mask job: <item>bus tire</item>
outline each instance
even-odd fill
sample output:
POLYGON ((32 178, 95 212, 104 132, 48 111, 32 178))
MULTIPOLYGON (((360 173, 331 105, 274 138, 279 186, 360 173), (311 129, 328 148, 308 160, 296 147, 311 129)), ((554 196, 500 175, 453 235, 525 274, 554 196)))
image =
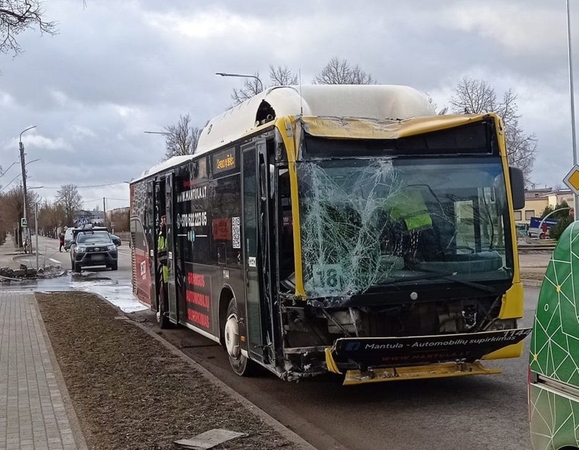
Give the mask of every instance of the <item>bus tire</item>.
POLYGON ((256 363, 250 360, 241 353, 240 342, 238 328, 238 315, 235 297, 230 300, 227 310, 226 317, 223 331, 225 348, 228 354, 230 364, 234 372, 240 376, 251 376, 255 371, 256 363))

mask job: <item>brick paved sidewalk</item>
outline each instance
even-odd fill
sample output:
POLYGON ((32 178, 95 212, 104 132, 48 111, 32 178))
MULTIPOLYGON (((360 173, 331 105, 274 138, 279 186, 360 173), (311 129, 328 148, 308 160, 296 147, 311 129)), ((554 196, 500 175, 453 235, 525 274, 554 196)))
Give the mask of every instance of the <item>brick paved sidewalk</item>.
POLYGON ((42 323, 34 294, 27 292, 14 292, 2 291, 0 286, 0 450, 37 450, 62 450, 87 449, 81 433, 57 364, 52 355, 52 351, 42 323))

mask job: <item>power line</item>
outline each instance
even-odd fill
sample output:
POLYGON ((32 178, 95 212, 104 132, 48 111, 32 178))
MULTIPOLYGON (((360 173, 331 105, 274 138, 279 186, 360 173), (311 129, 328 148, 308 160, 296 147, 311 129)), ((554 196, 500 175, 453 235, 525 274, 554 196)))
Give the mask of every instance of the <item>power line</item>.
POLYGON ((16 175, 7 185, 6 185, 1 188, 3 189, 0 189, 0 192, 4 191, 9 185, 10 187, 10 184, 18 178, 21 177, 21 174, 16 175))
MULTIPOLYGON (((102 201, 103 197, 102 197, 100 198, 87 200, 83 199, 83 203, 100 202, 102 201)), ((130 199, 126 198, 122 199, 118 198, 104 197, 107 200, 123 201, 127 201, 130 199)))
MULTIPOLYGON (((123 184, 127 184, 127 182, 123 181, 121 182, 110 183, 95 185, 84 185, 80 186, 78 185, 74 185, 77 189, 88 188, 102 187, 118 185, 123 184)), ((60 189, 63 187, 61 186, 44 186, 45 189, 60 189)))

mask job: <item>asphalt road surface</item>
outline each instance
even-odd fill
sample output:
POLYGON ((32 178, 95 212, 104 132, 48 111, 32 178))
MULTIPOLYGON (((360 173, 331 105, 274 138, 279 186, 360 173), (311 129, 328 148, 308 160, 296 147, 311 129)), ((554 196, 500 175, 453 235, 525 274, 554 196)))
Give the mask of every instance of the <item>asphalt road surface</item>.
MULTIPOLYGON (((80 283, 98 280, 110 281, 112 283, 130 286, 131 280, 131 268, 130 249, 127 242, 124 240, 118 248, 119 255, 118 270, 114 271, 103 266, 90 267, 89 273, 78 274, 72 273, 72 266, 70 257, 70 253, 65 251, 59 252, 59 241, 56 239, 38 236, 38 246, 39 250, 38 265, 40 267, 55 266, 59 265, 68 272, 65 276, 51 279, 39 280, 37 284, 39 290, 53 291, 62 290, 69 290, 80 283)), ((36 251, 32 254, 24 255, 15 260, 19 262, 25 264, 29 267, 36 268, 36 251)), ((36 236, 32 236, 33 249, 36 249, 36 236)))
MULTIPOLYGON (((485 365, 502 369, 504 373, 497 375, 444 379, 378 383, 360 386, 342 387, 340 378, 330 376, 294 383, 282 381, 267 372, 252 378, 240 378, 233 374, 224 351, 218 345, 186 329, 161 331, 162 336, 169 340, 242 395, 321 450, 329 449, 374 450, 380 449, 445 450, 517 450, 530 448, 527 414, 527 368, 528 338, 525 343, 524 356, 518 359, 486 362, 485 365)), ((97 269, 92 276, 112 279, 121 284, 130 283, 130 250, 125 242, 120 248, 119 270, 97 269)), ((69 253, 59 253, 57 240, 40 238, 40 248, 47 258, 60 261, 64 268, 70 269, 69 253)), ((528 287, 526 293, 525 317, 519 325, 531 326, 539 289, 528 287)), ((57 283, 72 285, 84 281, 75 276, 69 275, 57 283)), ((149 312, 141 313, 153 321, 153 315, 149 312)))
MULTIPOLYGON (((527 415, 527 366, 528 338, 523 356, 517 359, 485 362, 486 366, 503 369, 503 373, 499 375, 468 377, 451 379, 401 381, 371 384, 361 386, 343 387, 340 378, 330 376, 296 383, 284 382, 267 373, 253 378, 239 378, 233 374, 223 350, 213 343, 186 330, 163 332, 167 339, 182 347, 185 352, 249 400, 320 449, 349 449, 353 450, 398 449, 492 450, 530 449, 527 415)), ((525 314, 520 326, 531 326, 539 288, 527 288, 525 314)))

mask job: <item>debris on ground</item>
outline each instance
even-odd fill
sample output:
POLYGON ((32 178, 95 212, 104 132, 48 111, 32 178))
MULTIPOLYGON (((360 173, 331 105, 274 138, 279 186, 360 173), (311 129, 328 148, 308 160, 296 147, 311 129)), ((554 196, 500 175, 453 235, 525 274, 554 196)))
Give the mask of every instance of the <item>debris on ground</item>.
POLYGON ((14 269, 7 267, 0 267, 0 280, 12 280, 17 281, 25 279, 52 278, 58 277, 64 275, 66 272, 59 266, 52 266, 42 267, 37 270, 24 264, 20 264, 19 269, 14 269))

